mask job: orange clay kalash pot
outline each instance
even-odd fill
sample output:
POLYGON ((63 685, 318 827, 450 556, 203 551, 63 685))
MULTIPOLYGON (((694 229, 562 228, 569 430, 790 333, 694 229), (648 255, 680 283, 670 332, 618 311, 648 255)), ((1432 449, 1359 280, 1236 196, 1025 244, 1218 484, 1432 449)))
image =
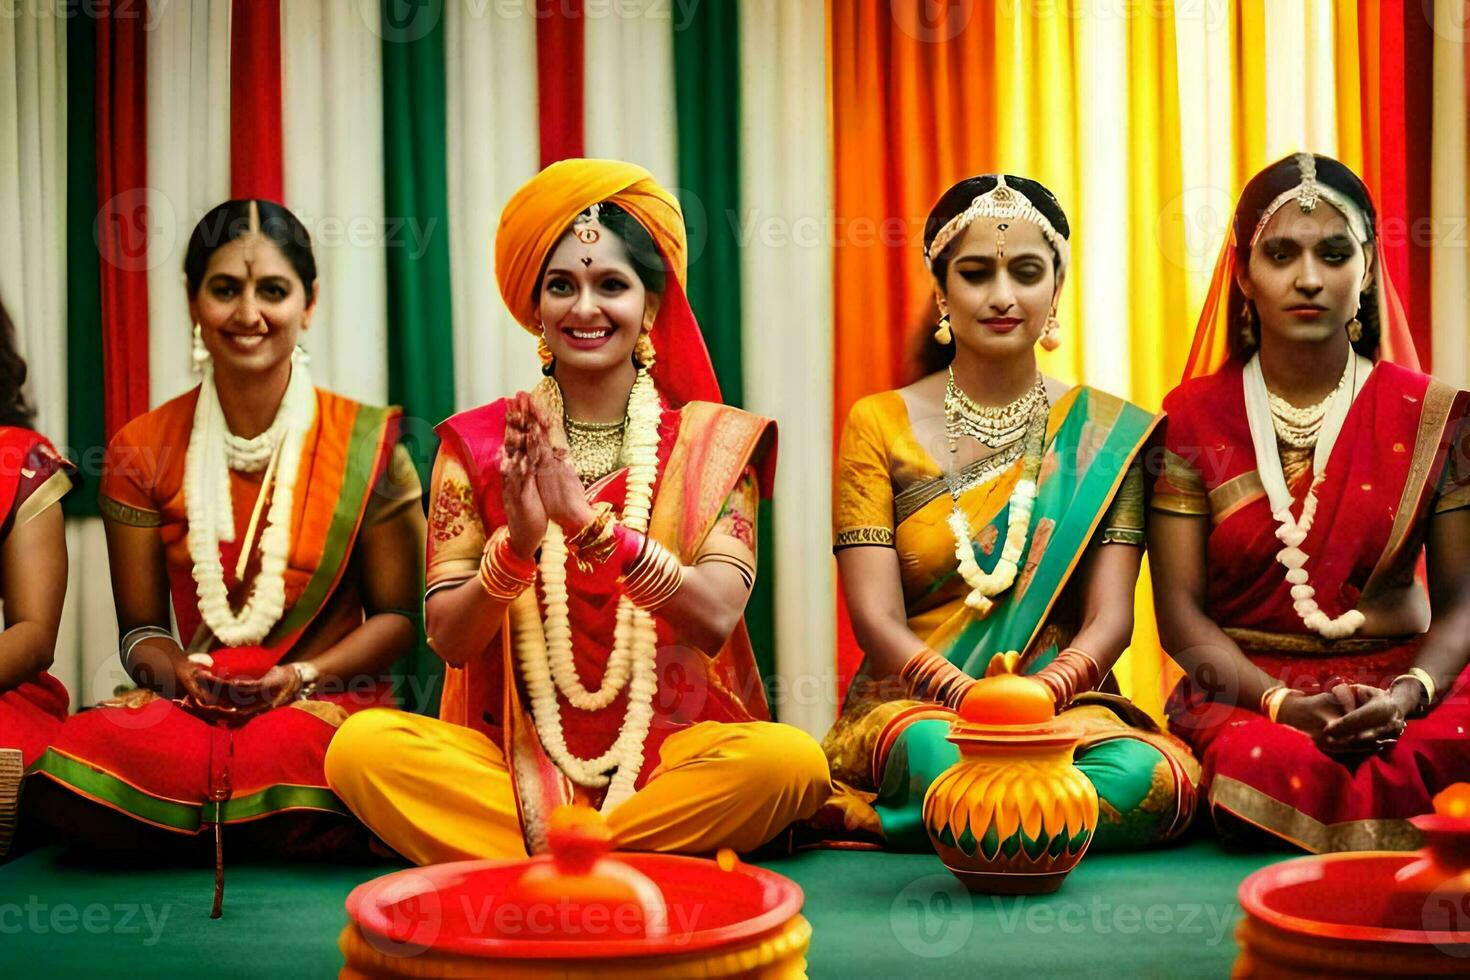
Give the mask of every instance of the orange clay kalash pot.
POLYGON ((455 862, 396 872, 356 887, 345 902, 350 922, 338 941, 346 960, 341 978, 415 977, 496 978, 575 977, 621 978, 706 977, 802 978, 812 929, 800 913, 804 894, 794 882, 771 871, 738 862, 732 851, 722 851, 716 860, 648 853, 609 853, 610 835, 599 814, 587 808, 560 807, 552 815, 548 838, 551 853, 525 860, 455 862))
POLYGON ((1098 822, 1099 804, 1094 786, 1071 762, 1077 738, 1057 719, 1050 692, 1036 680, 1009 673, 996 673, 976 682, 962 701, 948 738, 959 747, 962 758, 933 781, 923 801, 923 820, 931 842, 944 864, 972 891, 1003 894, 1053 893, 1084 855, 1098 822))
POLYGON ((1418 852, 1361 851, 1324 854, 1281 862, 1253 873, 1240 885, 1239 898, 1245 915, 1235 931, 1240 948, 1233 975, 1251 978, 1315 978, 1325 976, 1470 976, 1470 783, 1458 783, 1433 798, 1435 813, 1410 818, 1426 843, 1418 852))

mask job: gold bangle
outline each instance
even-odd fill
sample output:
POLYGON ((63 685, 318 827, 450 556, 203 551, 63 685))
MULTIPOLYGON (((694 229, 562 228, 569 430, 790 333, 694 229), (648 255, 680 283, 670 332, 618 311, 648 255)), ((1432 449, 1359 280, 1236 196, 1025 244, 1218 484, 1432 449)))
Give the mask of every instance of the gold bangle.
POLYGON ((496 601, 509 602, 517 598, 534 579, 535 566, 514 554, 511 549, 508 530, 502 527, 493 534, 484 549, 478 571, 478 579, 485 592, 496 601))
POLYGON ((684 570, 682 563, 665 547, 650 537, 646 538, 642 551, 620 578, 625 593, 634 604, 651 612, 670 600, 683 584, 684 570))
POLYGON ((1416 666, 1410 668, 1404 673, 1394 678, 1395 682, 1402 679, 1412 679, 1420 683, 1425 692, 1425 704, 1430 705, 1434 704, 1436 693, 1436 685, 1427 671, 1422 668, 1416 666))
POLYGON ((567 548, 576 561, 580 570, 588 574, 597 566, 605 563, 617 547, 616 531, 617 527, 615 511, 610 503, 602 501, 593 506, 594 515, 584 527, 566 540, 567 548))
POLYGON ((1269 689, 1263 695, 1261 701, 1261 709, 1271 722, 1276 723, 1281 707, 1290 695, 1303 693, 1299 691, 1282 684, 1269 689))

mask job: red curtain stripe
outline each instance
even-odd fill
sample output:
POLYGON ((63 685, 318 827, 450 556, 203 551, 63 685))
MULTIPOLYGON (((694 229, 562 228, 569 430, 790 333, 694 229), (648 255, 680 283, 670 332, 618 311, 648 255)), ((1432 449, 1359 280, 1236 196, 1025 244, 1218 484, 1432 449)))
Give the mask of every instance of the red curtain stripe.
POLYGON ((280 14, 279 0, 233 0, 231 13, 230 88, 231 124, 231 197, 236 199, 253 198, 284 202, 284 184, 280 14))
POLYGON ((542 168, 561 159, 584 157, 584 24, 582 0, 537 0, 537 22, 536 27, 540 157, 542 168))
POLYGON ((109 439, 124 423, 149 409, 148 248, 152 226, 147 189, 146 118, 146 21, 132 4, 100 0, 97 19, 96 124, 97 189, 99 209, 94 230, 99 250, 102 317, 105 433, 109 439))

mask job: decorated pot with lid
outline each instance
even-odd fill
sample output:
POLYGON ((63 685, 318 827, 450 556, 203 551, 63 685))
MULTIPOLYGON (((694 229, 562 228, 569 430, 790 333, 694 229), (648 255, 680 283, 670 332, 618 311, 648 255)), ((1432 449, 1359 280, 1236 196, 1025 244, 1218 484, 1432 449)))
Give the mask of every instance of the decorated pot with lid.
POLYGON ((1029 894, 1055 891, 1085 853, 1098 822, 1099 808, 1096 790, 1071 760, 1077 739, 1057 718, 1049 691, 1034 679, 1002 672, 975 682, 962 702, 948 739, 959 747, 961 759, 932 782, 923 802, 923 820, 929 837, 942 862, 972 891, 1005 894, 1029 894))

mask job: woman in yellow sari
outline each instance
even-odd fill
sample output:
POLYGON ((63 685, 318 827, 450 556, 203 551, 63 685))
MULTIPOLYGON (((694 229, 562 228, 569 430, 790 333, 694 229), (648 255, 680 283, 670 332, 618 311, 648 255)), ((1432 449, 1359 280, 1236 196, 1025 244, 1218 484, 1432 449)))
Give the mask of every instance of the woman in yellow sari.
POLYGON ((1034 181, 1008 175, 985 175, 964 180, 942 195, 925 224, 925 251, 942 317, 935 339, 948 350, 948 368, 903 389, 868 396, 853 407, 841 442, 834 513, 835 548, 853 627, 866 657, 824 746, 842 790, 822 819, 844 818, 839 834, 862 830, 896 848, 928 848, 920 810, 928 784, 959 757, 946 736, 953 711, 970 685, 989 670, 1008 669, 1034 675, 1081 738, 1075 759, 1097 788, 1103 809, 1095 847, 1144 846, 1177 837, 1192 818, 1198 767, 1186 748, 1109 688, 1108 673, 1128 643, 1143 539, 1143 480, 1136 456, 1156 423, 1149 413, 1100 391, 1044 378, 1036 367, 1035 344, 1053 348, 1060 339, 1054 311, 1069 261, 1067 218, 1051 193, 1034 181))
POLYGON ((450 664, 439 721, 390 711, 367 711, 345 724, 327 757, 327 779, 360 817, 389 844, 416 863, 522 855, 544 849, 548 816, 557 805, 575 802, 599 807, 619 848, 661 851, 750 850, 816 810, 830 789, 826 762, 814 740, 794 728, 772 723, 741 616, 754 578, 757 499, 769 490, 774 464, 774 423, 722 405, 705 345, 683 293, 686 247, 679 203, 641 168, 617 161, 571 160, 554 164, 522 187, 505 207, 496 239, 496 273, 504 300, 519 322, 539 338, 545 378, 535 390, 456 415, 444 423, 431 488, 427 615, 431 646, 450 664))

